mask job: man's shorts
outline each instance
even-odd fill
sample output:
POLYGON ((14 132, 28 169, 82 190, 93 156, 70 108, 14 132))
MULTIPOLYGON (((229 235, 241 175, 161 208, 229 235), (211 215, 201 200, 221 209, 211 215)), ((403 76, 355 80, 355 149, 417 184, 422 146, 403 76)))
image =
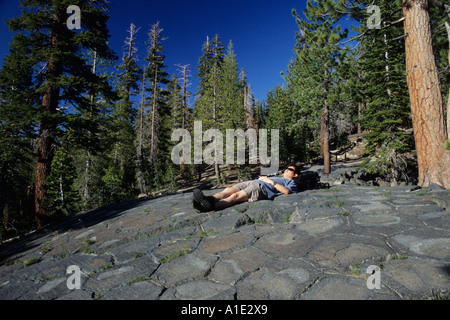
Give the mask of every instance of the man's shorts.
POLYGON ((240 189, 245 191, 248 197, 248 202, 254 202, 260 200, 268 199, 262 188, 262 185, 256 181, 244 181, 246 182, 242 182, 235 185, 234 186, 240 189))

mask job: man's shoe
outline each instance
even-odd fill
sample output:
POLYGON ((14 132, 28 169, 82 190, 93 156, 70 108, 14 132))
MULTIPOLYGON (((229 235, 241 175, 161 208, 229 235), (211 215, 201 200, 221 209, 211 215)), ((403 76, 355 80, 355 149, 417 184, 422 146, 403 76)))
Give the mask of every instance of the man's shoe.
POLYGON ((215 198, 211 196, 205 196, 201 190, 197 188, 195 188, 193 194, 194 198, 194 202, 196 202, 203 211, 204 212, 213 211, 215 207, 215 198))
POLYGON ((193 207, 198 213, 205 212, 203 207, 194 199, 193 198, 192 203, 193 207))

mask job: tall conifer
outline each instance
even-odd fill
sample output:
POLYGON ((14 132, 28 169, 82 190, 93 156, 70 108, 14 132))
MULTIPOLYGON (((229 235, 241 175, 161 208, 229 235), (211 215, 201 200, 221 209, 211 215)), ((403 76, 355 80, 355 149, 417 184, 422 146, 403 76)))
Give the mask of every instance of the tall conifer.
MULTIPOLYGON (((194 115, 194 120, 202 122, 202 127, 204 131, 213 128, 219 130, 223 129, 223 119, 221 118, 223 106, 221 103, 221 87, 223 76, 223 71, 222 66, 225 57, 223 44, 221 42, 219 35, 216 35, 211 42, 208 37, 203 47, 203 53, 199 60, 197 68, 198 71, 199 85, 197 98, 195 102, 194 115)), ((216 179, 219 186, 220 181, 219 163, 215 162, 214 167, 216 179)))
POLYGON ((300 113, 307 112, 309 116, 315 118, 316 124, 320 126, 321 153, 324 160, 324 173, 330 173, 330 126, 331 112, 337 107, 336 84, 338 80, 337 71, 342 58, 342 54, 338 45, 339 41, 346 37, 346 31, 342 32, 339 25, 335 25, 336 19, 328 13, 329 7, 328 2, 320 2, 316 4, 309 0, 304 14, 307 19, 301 19, 294 9, 293 14, 298 24, 297 41, 295 49, 296 53, 295 60, 290 64, 287 79, 289 88, 292 92, 292 100, 300 109, 300 113))
POLYGON ((111 117, 111 124, 109 128, 109 134, 111 137, 111 150, 110 156, 112 160, 110 166, 115 167, 118 177, 121 182, 119 189, 121 188, 120 197, 117 196, 111 200, 117 201, 132 197, 136 189, 135 176, 135 163, 134 150, 135 132, 134 128, 136 115, 136 109, 131 98, 139 93, 139 82, 141 79, 141 70, 136 61, 136 57, 137 49, 136 45, 138 28, 132 23, 127 31, 128 35, 125 41, 126 50, 123 55, 121 64, 117 66, 118 72, 116 89, 119 99, 114 105, 111 117))
MULTIPOLYGON (((374 157, 374 161, 364 163, 363 168, 370 173, 381 175, 391 179, 394 183, 406 177, 407 163, 403 154, 411 151, 414 147, 411 132, 407 131, 412 127, 408 91, 406 82, 405 53, 403 34, 403 28, 402 23, 390 24, 402 18, 402 14, 398 9, 401 5, 401 0, 387 2, 382 2, 380 9, 385 18, 379 28, 368 29, 367 24, 362 22, 358 30, 359 34, 363 34, 358 51, 359 60, 355 63, 361 72, 359 80, 364 108, 361 113, 360 121, 362 128, 368 132, 365 136, 367 152, 374 157)), ((367 19, 368 15, 362 15, 367 19)))
POLYGON ((150 137, 148 160, 151 165, 147 178, 150 184, 157 184, 161 183, 163 169, 170 156, 168 149, 170 141, 171 133, 170 120, 171 112, 167 104, 168 92, 166 86, 170 82, 168 73, 165 71, 166 67, 164 63, 165 57, 163 53, 163 42, 165 39, 162 34, 163 30, 158 23, 153 24, 149 33, 148 46, 148 54, 146 58, 148 65, 145 71, 145 78, 148 83, 147 91, 151 94, 146 100, 149 109, 149 113, 147 117, 149 119, 150 137))
POLYGON ((221 114, 223 125, 222 125, 224 129, 246 129, 246 116, 244 107, 243 84, 239 77, 239 69, 234 50, 232 41, 230 41, 227 50, 222 66, 223 74, 220 88, 221 114))
POLYGON ((84 94, 92 92, 103 92, 107 98, 112 90, 106 81, 93 73, 82 54, 84 50, 91 49, 97 52, 98 56, 110 59, 116 58, 106 43, 110 35, 105 24, 109 18, 105 12, 107 1, 84 1, 60 0, 56 1, 32 0, 22 0, 21 4, 23 9, 20 17, 8 21, 10 30, 22 34, 13 39, 12 49, 29 48, 29 63, 34 71, 32 77, 40 83, 37 91, 40 95, 41 101, 39 108, 39 132, 37 138, 37 154, 35 184, 35 215, 38 228, 43 226, 46 221, 46 211, 42 204, 43 199, 47 196, 47 189, 46 180, 51 171, 51 164, 56 151, 55 144, 62 128, 75 127, 80 124, 75 117, 69 115, 67 110, 73 106, 72 114, 91 106, 90 100, 84 94), (81 30, 70 30, 66 23, 68 19, 67 9, 70 5, 76 5, 80 8, 81 18, 81 30))

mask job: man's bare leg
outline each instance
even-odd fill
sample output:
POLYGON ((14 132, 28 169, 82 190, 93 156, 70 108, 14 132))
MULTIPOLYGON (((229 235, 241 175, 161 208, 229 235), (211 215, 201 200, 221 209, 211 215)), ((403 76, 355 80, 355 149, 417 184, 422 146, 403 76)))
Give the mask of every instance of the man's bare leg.
POLYGON ((246 192, 242 190, 238 190, 240 191, 233 193, 229 196, 228 197, 218 201, 215 204, 215 208, 218 209, 223 209, 234 205, 240 203, 248 201, 248 196, 246 192))
POLYGON ((233 187, 228 187, 220 192, 216 194, 213 195, 216 201, 222 200, 227 198, 236 193, 240 191, 240 189, 236 187, 232 186, 233 187))

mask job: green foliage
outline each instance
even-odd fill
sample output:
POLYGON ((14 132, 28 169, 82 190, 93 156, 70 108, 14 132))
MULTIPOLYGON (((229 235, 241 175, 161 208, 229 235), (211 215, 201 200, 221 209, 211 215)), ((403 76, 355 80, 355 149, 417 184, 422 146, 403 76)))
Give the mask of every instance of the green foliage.
POLYGON ((223 51, 224 47, 220 39, 219 35, 216 35, 210 43, 209 38, 203 46, 203 53, 199 60, 199 63, 197 67, 198 72, 199 84, 198 93, 199 97, 195 102, 194 115, 194 119, 198 121, 202 121, 203 131, 212 128, 221 129, 221 108, 226 107, 220 104, 220 88, 223 72, 222 66, 224 62, 225 55, 223 51))
POLYGON ((31 48, 22 45, 25 36, 21 34, 15 34, 11 43, 10 52, 4 59, 3 65, 0 71, 0 192, 0 237, 9 230, 29 228, 34 222, 32 215, 33 196, 32 191, 33 162, 35 158, 34 151, 31 141, 35 138, 35 128, 38 118, 38 106, 41 100, 36 92, 39 82, 33 79, 33 62, 31 58, 31 48))
POLYGON ((309 128, 308 123, 305 123, 305 118, 295 117, 296 109, 295 105, 292 101, 288 91, 278 86, 268 93, 266 104, 268 110, 266 123, 265 127, 269 129, 279 129, 280 145, 280 161, 289 162, 294 159, 305 161, 310 158, 309 150, 307 150, 307 138, 309 128))
POLYGON ((78 192, 74 185, 76 178, 76 170, 73 164, 72 157, 70 156, 65 148, 59 148, 54 157, 52 163, 51 172, 46 181, 47 187, 47 196, 43 201, 43 205, 46 209, 48 215, 50 216, 61 217, 61 215, 69 216, 77 212, 80 199, 78 192))
MULTIPOLYGON (((367 153, 373 157, 374 161, 368 163, 362 168, 368 172, 396 179, 406 174, 405 154, 414 150, 413 136, 409 130, 412 126, 410 112, 408 87, 406 81, 404 40, 402 36, 404 32, 401 24, 386 26, 386 21, 381 29, 368 29, 365 23, 354 29, 361 35, 361 44, 354 54, 357 58, 353 70, 353 74, 358 80, 355 97, 357 102, 365 106, 358 120, 363 130, 368 132, 365 136, 367 153)), ((384 15, 389 17, 389 21, 396 21, 402 17, 402 13, 398 9, 401 5, 401 0, 380 3, 380 10, 384 15)), ((361 12, 360 16, 363 21, 369 18, 369 13, 361 12)))
MULTIPOLYGON (((368 30, 364 23, 360 25, 359 33, 366 33, 359 51, 359 59, 357 63, 360 71, 361 87, 361 97, 372 97, 366 100, 366 107, 363 111, 360 121, 364 129, 370 131, 366 136, 368 153, 372 154, 376 153, 376 149, 389 140, 395 139, 395 146, 399 152, 409 151, 409 134, 404 131, 412 126, 411 122, 409 102, 409 95, 406 80, 404 43, 402 39, 397 39, 403 35, 403 29, 401 25, 395 25, 388 28, 368 30)), ((392 2, 384 2, 380 10, 385 13, 395 11, 401 4, 401 0, 392 2)), ((400 19, 402 15, 399 11, 390 15, 392 20, 400 19)))
POLYGON ((158 170, 170 157, 169 151, 172 128, 171 123, 171 110, 167 102, 169 92, 166 87, 169 82, 169 76, 165 70, 163 48, 162 43, 164 39, 162 35, 163 30, 157 22, 151 28, 147 44, 149 48, 147 57, 148 65, 145 70, 145 76, 148 81, 148 86, 146 90, 149 94, 145 101, 145 106, 148 106, 149 110, 147 117, 150 121, 147 125, 149 132, 149 143, 144 149, 148 152, 144 156, 144 177, 146 177, 146 186, 159 186, 163 184, 162 177, 162 173, 158 170))
POLYGON ((117 81, 115 85, 119 100, 113 106, 112 111, 107 118, 108 124, 105 138, 109 141, 108 146, 110 147, 106 150, 109 165, 101 179, 103 184, 101 204, 112 203, 129 199, 134 197, 137 192, 135 185, 136 167, 134 159, 135 149, 134 142, 136 138, 136 133, 134 128, 136 115, 136 110, 132 101, 131 97, 136 95, 139 90, 138 84, 141 78, 142 71, 137 64, 133 56, 133 50, 131 43, 130 48, 131 54, 124 55, 121 64, 116 67, 118 72, 117 81))
MULTIPOLYGON (((306 9, 303 14, 305 18, 301 18, 295 9, 292 12, 299 29, 296 36, 295 57, 291 60, 286 76, 286 87, 283 89, 277 86, 269 95, 268 102, 270 127, 282 129, 281 138, 286 162, 294 160, 307 161, 318 155, 320 148, 320 122, 322 113, 326 110, 331 110, 331 123, 339 122, 343 118, 348 118, 347 111, 341 103, 341 84, 344 78, 341 68, 346 58, 346 49, 339 46, 339 42, 347 36, 347 30, 341 31, 341 27, 336 24, 336 18, 329 14, 331 1, 314 3, 308 0, 306 9)), ((331 137, 337 137, 336 129, 331 125, 331 137)))
POLYGON ((55 180, 58 170, 62 174, 63 186, 60 191, 72 192, 64 187, 72 187, 71 180, 73 176, 63 155, 59 154, 55 161, 56 142, 64 140, 66 144, 64 152, 69 152, 74 145, 95 148, 98 144, 96 138, 98 121, 83 116, 88 109, 96 115, 89 96, 95 91, 107 101, 111 101, 115 97, 106 78, 92 73, 86 54, 90 49, 95 50, 98 56, 111 61, 115 58, 114 54, 108 47, 107 41, 109 36, 106 26, 107 17, 101 7, 100 2, 96 3, 81 0, 76 2, 85 15, 82 29, 76 32, 70 30, 62 23, 57 23, 58 18, 67 17, 66 8, 74 2, 64 0, 58 1, 29 0, 21 1, 22 11, 19 17, 10 19, 5 23, 14 34, 9 53, 5 59, 0 72, 0 89, 1 113, 0 143, 2 148, 0 187, 3 196, 11 192, 11 197, 0 197, 0 214, 5 217, 4 225, 17 227, 20 231, 30 226, 23 222, 33 220, 33 167, 36 163, 35 141, 47 141, 48 148, 41 150, 39 156, 46 169, 38 172, 40 181, 47 181, 49 186, 40 187, 44 193, 43 206, 48 208, 47 215, 52 215, 57 211, 71 211, 71 201, 63 204, 57 201, 55 180), (51 94, 51 102, 44 106, 43 97, 51 94), (51 163, 55 163, 55 168, 51 168, 51 163))
POLYGON ((239 69, 234 50, 232 41, 230 41, 228 46, 226 55, 223 62, 222 69, 223 72, 220 84, 219 106, 221 106, 220 115, 222 119, 224 129, 246 129, 246 117, 243 102, 244 97, 242 95, 243 85, 239 78, 239 69))
MULTIPOLYGON (((221 131, 224 137, 227 129, 241 129, 245 131, 247 128, 247 118, 244 103, 244 99, 248 99, 248 96, 244 97, 245 79, 240 79, 239 69, 232 42, 230 41, 226 53, 224 53, 224 47, 218 34, 210 42, 209 37, 203 46, 203 53, 199 60, 197 68, 199 81, 198 96, 195 102, 194 113, 194 121, 202 121, 202 127, 203 131, 213 128, 221 131)), ((219 184, 224 181, 216 170, 216 182, 219 184)), ((201 170, 201 165, 196 168, 201 170)), ((219 164, 215 164, 217 170, 219 164)))
POLYGON ((361 164, 359 168, 364 174, 382 178, 394 182, 405 181, 409 182, 411 178, 409 175, 412 170, 411 167, 410 159, 399 151, 396 147, 394 141, 391 141, 391 144, 382 145, 374 156, 370 158, 366 158, 361 164))
POLYGON ((121 175, 118 169, 114 166, 110 166, 104 170, 104 174, 102 178, 102 181, 104 184, 102 195, 103 195, 102 202, 106 204, 107 203, 116 203, 123 200, 127 199, 128 194, 123 186, 123 180, 121 179, 121 175))
POLYGON ((168 107, 171 111, 171 122, 170 124, 173 129, 179 128, 183 128, 186 124, 186 111, 183 105, 183 98, 181 93, 181 89, 178 83, 178 80, 175 74, 173 74, 170 82, 167 88, 169 93, 168 98, 168 107))

